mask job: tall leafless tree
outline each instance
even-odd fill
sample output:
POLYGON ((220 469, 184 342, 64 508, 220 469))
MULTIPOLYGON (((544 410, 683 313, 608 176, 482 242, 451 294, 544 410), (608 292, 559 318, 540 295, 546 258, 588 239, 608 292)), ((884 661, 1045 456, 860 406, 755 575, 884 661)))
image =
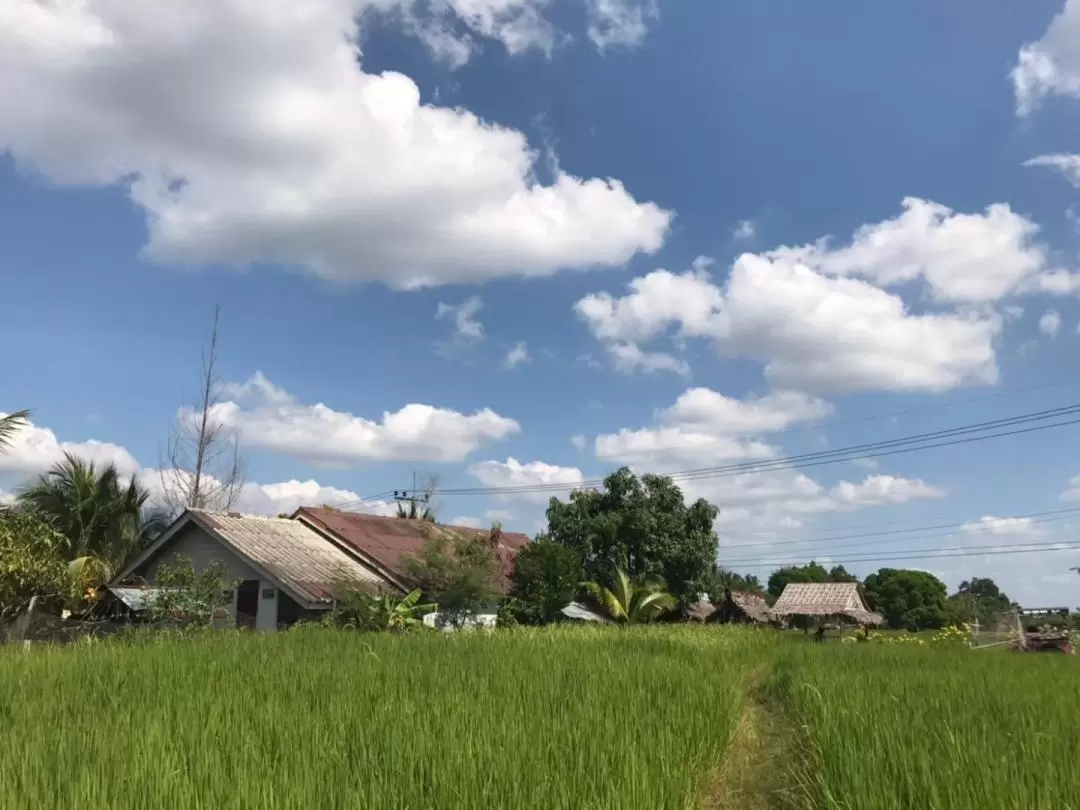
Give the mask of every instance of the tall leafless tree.
POLYGON ((165 506, 174 515, 187 507, 212 510, 227 511, 238 502, 245 480, 245 464, 240 452, 237 432, 223 423, 217 413, 220 402, 220 381, 217 375, 220 305, 215 310, 212 330, 203 348, 199 395, 195 405, 181 409, 170 431, 167 448, 159 466, 165 506))

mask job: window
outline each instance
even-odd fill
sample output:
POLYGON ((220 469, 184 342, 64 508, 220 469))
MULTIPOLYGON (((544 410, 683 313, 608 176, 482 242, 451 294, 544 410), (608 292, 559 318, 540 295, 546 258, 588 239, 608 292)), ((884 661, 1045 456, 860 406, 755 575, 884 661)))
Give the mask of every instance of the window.
POLYGON ((275 596, 275 588, 264 588, 262 591, 262 599, 273 599, 275 596))

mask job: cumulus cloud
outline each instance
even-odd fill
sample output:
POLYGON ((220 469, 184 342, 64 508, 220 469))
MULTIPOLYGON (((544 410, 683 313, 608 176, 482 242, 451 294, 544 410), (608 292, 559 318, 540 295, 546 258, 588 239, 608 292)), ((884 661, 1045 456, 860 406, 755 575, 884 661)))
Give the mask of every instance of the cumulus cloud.
POLYGON ((571 437, 570 441, 573 446, 580 451, 584 450, 588 441, 585 436, 579 434, 571 437))
POLYGON ((335 410, 321 403, 310 405, 302 404, 258 372, 244 384, 224 389, 244 395, 220 403, 213 408, 212 417, 223 427, 236 430, 244 447, 272 451, 310 462, 329 464, 345 464, 372 460, 459 461, 478 448, 520 431, 519 423, 485 408, 469 414, 423 404, 409 404, 394 412, 385 412, 378 421, 335 410))
POLYGON ((723 287, 715 284, 702 270, 677 275, 662 269, 630 282, 630 294, 617 300, 607 293, 591 294, 574 305, 578 314, 601 341, 610 346, 619 342, 636 346, 672 332, 676 339, 699 338, 711 339, 722 353, 761 360, 768 379, 779 386, 817 390, 943 390, 965 385, 994 383, 998 376, 993 342, 1001 327, 998 316, 975 312, 912 314, 901 298, 860 279, 830 277, 790 257, 744 254, 735 263, 723 287))
POLYGON ((1047 96, 1053 95, 1080 98, 1080 0, 1066 0, 1063 8, 1052 20, 1043 36, 1035 42, 1024 45, 1019 51, 1017 63, 1011 73, 1018 115, 1027 116, 1036 110, 1047 96))
POLYGON ((1034 222, 1016 213, 1004 202, 988 206, 983 213, 968 214, 956 212, 944 205, 917 198, 903 199, 903 212, 895 218, 857 228, 849 245, 833 249, 827 240, 797 248, 781 248, 768 255, 778 259, 793 259, 828 275, 861 277, 883 287, 924 279, 934 299, 945 302, 979 303, 996 301, 1017 290, 1047 268, 1047 249, 1034 241, 1039 229, 1034 222))
MULTIPOLYGON (((455 282, 476 282, 502 275, 545 276, 567 267, 620 266, 638 252, 653 252, 663 244, 671 214, 650 203, 640 203, 616 180, 582 179, 558 170, 547 186, 533 172, 536 155, 520 132, 484 121, 466 110, 422 104, 416 83, 399 73, 366 74, 357 55, 358 11, 402 5, 388 0, 321 0, 300 4, 283 0, 169 0, 152 4, 89 0, 75 4, 16 0, 0 5, 0 73, 20 78, 0 85, 0 147, 58 184, 121 185, 145 216, 150 237, 144 252, 153 260, 175 264, 244 266, 277 263, 340 281, 376 281, 404 289, 455 282)), ((479 30, 495 32, 500 10, 530 3, 455 1, 452 5, 479 30)), ((513 26, 499 29, 504 42, 511 40, 513 26)))
MULTIPOLYGON (((470 466, 466 471, 486 486, 495 488, 520 487, 554 484, 566 484, 568 489, 583 482, 582 472, 577 468, 552 465, 539 461, 522 463, 509 456, 505 462, 490 460, 477 463, 470 466)), ((546 491, 539 492, 507 493, 506 497, 540 503, 546 503, 553 493, 546 491)))
POLYGON ((1073 186, 1080 187, 1080 154, 1048 154, 1025 161, 1024 166, 1038 166, 1051 168, 1061 173, 1073 186))
MULTIPOLYGON (((29 476, 41 473, 63 459, 65 452, 100 466, 115 464, 121 475, 128 476, 139 470, 139 463, 123 446, 91 439, 77 442, 59 440, 53 431, 31 421, 13 435, 10 447, 0 455, 0 473, 29 476)), ((7 415, 0 411, 0 417, 7 415)))
POLYGON ((939 499, 945 497, 946 493, 942 488, 932 485, 920 479, 912 479, 883 475, 872 475, 857 484, 845 481, 838 483, 830 492, 830 496, 840 510, 856 509, 871 506, 901 504, 912 500, 929 499, 939 499))
POLYGON ((1055 310, 1050 309, 1039 318, 1038 327, 1041 334, 1049 338, 1055 338, 1060 330, 1062 323, 1061 315, 1055 310))

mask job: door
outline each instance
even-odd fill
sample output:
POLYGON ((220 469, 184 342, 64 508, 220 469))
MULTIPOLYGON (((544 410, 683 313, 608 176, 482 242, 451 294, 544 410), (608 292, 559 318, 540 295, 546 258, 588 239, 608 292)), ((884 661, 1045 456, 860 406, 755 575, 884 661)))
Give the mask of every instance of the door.
POLYGON ((256 625, 256 618, 258 610, 260 585, 259 580, 246 580, 241 582, 237 589, 236 602, 236 619, 237 627, 248 629, 254 629, 256 625))

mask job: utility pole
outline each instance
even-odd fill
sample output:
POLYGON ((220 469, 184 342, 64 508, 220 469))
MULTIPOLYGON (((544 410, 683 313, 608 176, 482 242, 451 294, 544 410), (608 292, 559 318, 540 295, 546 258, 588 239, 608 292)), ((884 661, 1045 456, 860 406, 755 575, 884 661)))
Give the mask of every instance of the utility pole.
POLYGON ((414 471, 413 476, 413 486, 411 490, 394 491, 394 500, 400 504, 409 503, 409 507, 407 513, 403 506, 399 506, 399 516, 415 519, 419 517, 423 514, 423 510, 419 505, 427 506, 430 500, 430 492, 425 492, 419 495, 417 493, 417 485, 416 474, 414 471))

